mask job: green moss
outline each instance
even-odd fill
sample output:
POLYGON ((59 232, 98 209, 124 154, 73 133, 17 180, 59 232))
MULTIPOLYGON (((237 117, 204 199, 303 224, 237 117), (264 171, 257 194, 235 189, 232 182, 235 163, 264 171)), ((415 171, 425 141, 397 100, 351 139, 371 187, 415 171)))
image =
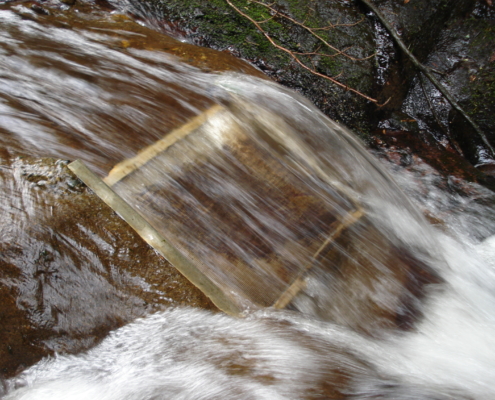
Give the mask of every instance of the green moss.
MULTIPOLYGON (((263 34, 246 18, 240 15, 224 0, 141 0, 151 1, 162 10, 164 19, 176 22, 183 28, 190 29, 192 39, 196 38, 201 43, 220 50, 227 49, 242 58, 254 61, 279 82, 297 90, 311 99, 328 115, 363 132, 367 131, 366 122, 361 122, 368 102, 322 78, 318 78, 296 65, 291 56, 273 46, 263 34)), ((268 20, 261 25, 276 43, 294 52, 324 52, 331 55, 335 53, 304 29, 279 15, 271 16, 267 8, 247 0, 230 0, 240 9, 256 21, 268 20)), ((356 8, 342 6, 340 2, 328 2, 321 0, 277 0, 276 6, 278 10, 311 28, 324 27, 337 22, 354 23, 363 17, 356 8)), ((333 77, 342 74, 338 79, 344 83, 370 94, 373 83, 373 60, 362 62, 354 62, 340 55, 335 57, 300 57, 308 67, 315 67, 319 73, 333 77)), ((340 27, 333 29, 316 31, 321 38, 337 48, 345 48, 359 43, 365 48, 356 50, 356 56, 360 57, 374 52, 373 36, 367 22, 351 27, 340 27)))
MULTIPOLYGON (((168 0, 157 1, 163 10, 166 17, 174 21, 180 20, 185 21, 189 28, 197 29, 198 35, 208 38, 216 48, 225 49, 234 46, 243 58, 262 58, 269 62, 274 59, 278 60, 282 59, 289 60, 289 56, 269 43, 265 36, 248 20, 240 15, 223 0, 196 0, 190 1, 168 0)), ((267 8, 247 0, 233 0, 235 5, 256 21, 267 21, 262 24, 263 29, 279 44, 295 52, 310 52, 319 51, 334 54, 333 50, 327 49, 318 39, 313 37, 304 29, 279 16, 272 17, 267 8)), ((303 21, 309 27, 320 27, 328 25, 328 21, 317 12, 314 2, 299 0, 279 0, 279 9, 299 21, 303 21)), ((338 47, 342 44, 351 44, 352 40, 344 33, 336 29, 327 31, 316 31, 322 39, 338 47)), ((330 74, 334 74, 344 66, 345 61, 339 57, 338 65, 334 62, 325 61, 320 68, 328 68, 330 74)))
MULTIPOLYGON (((197 29, 197 35, 205 38, 217 48, 222 50, 234 46, 244 58, 264 57, 273 58, 274 49, 252 23, 232 9, 225 0, 197 0, 193 1, 165 0, 155 2, 163 11, 166 18, 175 21, 182 21, 188 28, 197 29)), ((243 0, 236 0, 235 4, 257 21, 269 19, 270 15, 266 8, 243 0)), ((282 30, 281 24, 275 20, 270 20, 262 26, 274 36, 282 30)))
POLYGON ((469 36, 470 40, 467 57, 470 60, 475 60, 478 67, 477 71, 471 75, 468 83, 463 87, 462 92, 465 97, 469 99, 464 106, 468 114, 480 125, 481 129, 488 133, 491 137, 495 127, 495 115, 492 110, 495 110, 495 67, 494 63, 489 61, 493 55, 493 43, 495 43, 495 25, 492 21, 471 19, 462 26, 460 33, 463 37, 469 36))
POLYGON ((493 110, 495 110, 495 68, 491 67, 487 67, 480 72, 477 76, 476 79, 469 88, 470 95, 470 106, 468 112, 471 116, 475 117, 480 125, 487 125, 493 128, 495 125, 495 117, 493 114, 493 110))

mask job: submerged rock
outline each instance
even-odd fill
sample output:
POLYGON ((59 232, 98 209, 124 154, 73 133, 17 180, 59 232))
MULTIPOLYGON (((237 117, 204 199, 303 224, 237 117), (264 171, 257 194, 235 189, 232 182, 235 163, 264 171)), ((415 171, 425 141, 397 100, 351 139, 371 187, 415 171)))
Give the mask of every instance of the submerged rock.
MULTIPOLYGON (((50 160, 12 159, 5 155, 0 171, 3 224, 0 231, 0 303, 2 307, 0 337, 5 345, 0 348, 0 370, 8 377, 47 354, 57 351, 71 353, 91 347, 111 330, 152 311, 176 304, 213 308, 209 301, 151 249, 122 221, 85 188, 66 168, 64 162, 50 160)), ((366 101, 303 72, 284 53, 276 53, 256 29, 222 2, 199 2, 161 2, 158 10, 175 24, 183 23, 191 29, 184 34, 198 41, 248 59, 276 80, 306 94, 329 115, 347 123, 364 137, 379 117, 366 101)), ((355 25, 363 15, 346 0, 334 2, 314 2, 314 9, 306 2, 287 2, 281 5, 281 10, 310 24, 344 23, 352 26, 341 26, 327 32, 328 38, 343 48, 351 44, 356 58, 373 53, 376 38, 375 25, 366 20, 355 25), (303 6, 303 10, 295 8, 294 4, 303 6)), ((138 29, 122 16, 114 16, 113 28, 125 31, 116 32, 112 48, 119 57, 131 50, 167 50, 204 70, 218 70, 205 61, 216 56, 219 65, 234 58, 229 54, 194 48, 166 38, 162 35, 147 43, 142 37, 153 33, 149 28, 138 29)), ((133 130, 124 121, 139 119, 131 115, 125 120, 116 113, 111 126, 96 130, 100 136, 106 133, 119 141, 119 148, 135 151, 156 138, 188 116, 170 117, 167 99, 160 104, 155 96, 149 96, 165 118, 155 121, 156 130, 133 130)), ((316 69, 334 76, 344 71, 345 82, 367 93, 373 92, 376 67, 372 59, 360 62, 343 58, 314 59, 316 69)), ((292 51, 309 52, 319 49, 315 39, 308 36, 303 29, 291 26, 279 16, 273 15, 266 28, 292 51)), ((382 128, 396 131, 395 124, 406 124, 426 135, 416 119, 405 113, 396 112, 382 128)), ((125 106, 148 103, 136 101, 128 103, 129 93, 142 84, 138 80, 125 87, 117 101, 110 102, 127 113, 125 106)), ((395 310, 381 319, 387 324, 393 319, 392 327, 412 324, 408 315, 396 314, 395 310)), ((341 323, 367 331, 366 320, 356 313, 341 323)), ((110 154, 109 146, 102 146, 103 151, 97 164, 113 164, 122 154, 110 154)), ((413 152, 390 151, 387 156, 399 158, 401 164, 407 164, 414 156, 413 152)), ((69 152, 89 153, 85 147, 93 140, 76 139, 69 152)), ((388 81, 385 73, 383 84, 407 93, 408 81, 388 81)), ((65 22, 53 22, 66 28, 71 24, 79 30, 84 26, 80 20, 68 16, 65 22)), ((91 120, 101 114, 101 120, 108 121, 97 105, 86 109, 91 120)), ((230 70, 260 72, 236 60, 230 70)), ((91 37, 102 37, 94 34, 109 27, 93 21, 91 25, 91 37)), ((365 298, 362 309, 370 315, 381 314, 381 309, 369 310, 370 302, 365 298)), ((92 82, 92 75, 77 72, 78 82, 92 82)), ((46 126, 60 127, 62 119, 52 118, 46 126)), ((401 109, 401 96, 386 112, 401 109)), ((208 104, 209 99, 195 99, 198 109, 208 104)), ((398 278, 403 287, 409 278, 407 272, 398 278)), ((120 86, 114 80, 108 80, 110 89, 120 86)), ((76 48, 76 60, 86 57, 76 48)), ((167 30, 162 21, 156 20, 157 27, 167 30)), ((347 295, 347 288, 336 287, 338 292, 347 295)), ((27 100, 16 93, 16 101, 27 100)), ((350 279, 352 290, 358 281, 350 279)), ((471 171, 474 180, 483 180, 471 171)), ((40 89, 41 97, 46 99, 46 92, 40 89)), ((38 13, 44 18, 51 18, 48 14, 38 13)), ((64 107, 69 97, 64 93, 64 107)), ((409 297, 401 298, 407 306, 409 297)), ((344 271, 353 270, 347 263, 344 271)), ((50 152, 56 150, 50 141, 50 152)), ((152 89, 160 88, 152 81, 152 89)), ((26 85, 32 92, 33 84, 26 85)), ((484 231, 479 238, 487 237, 484 231)), ((80 107, 79 98, 74 101, 80 107)))
POLYGON ((408 196, 412 199, 432 225, 440 229, 445 229, 449 224, 458 226, 462 232, 469 232, 471 239, 477 242, 484 240, 495 234, 494 226, 495 214, 492 209, 495 199, 494 195, 495 183, 493 177, 484 173, 472 165, 455 151, 447 149, 426 135, 417 135, 417 132, 383 130, 374 133, 371 142, 371 152, 384 163, 387 168, 394 176, 408 196))
POLYGON ((71 353, 87 349, 100 341, 109 331, 151 312, 172 305, 186 305, 211 309, 215 308, 206 297, 151 248, 122 220, 77 179, 66 167, 67 162, 53 159, 3 158, 0 169, 1 198, 0 253, 0 342, 0 375, 10 376, 39 360, 43 356, 57 352, 71 353))

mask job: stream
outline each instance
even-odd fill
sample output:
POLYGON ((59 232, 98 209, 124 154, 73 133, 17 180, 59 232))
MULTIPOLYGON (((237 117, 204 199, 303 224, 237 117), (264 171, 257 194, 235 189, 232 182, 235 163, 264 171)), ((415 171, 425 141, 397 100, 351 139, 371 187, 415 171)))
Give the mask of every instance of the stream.
POLYGON ((495 210, 492 190, 438 171, 413 154, 407 165, 394 162, 390 149, 367 150, 349 129, 327 118, 305 98, 266 79, 258 70, 228 54, 197 47, 155 31, 106 3, 78 2, 76 6, 0 1, 0 305, 1 341, 0 397, 6 400, 107 399, 123 400, 194 399, 494 399, 495 391, 495 210), (214 297, 208 298, 151 248, 67 169, 68 160, 79 160, 113 185, 114 190, 190 260, 222 291, 241 316, 235 317, 220 312, 214 297), (210 117, 131 174, 110 180, 120 162, 140 156, 157 142, 185 131, 181 127, 207 113, 210 117))

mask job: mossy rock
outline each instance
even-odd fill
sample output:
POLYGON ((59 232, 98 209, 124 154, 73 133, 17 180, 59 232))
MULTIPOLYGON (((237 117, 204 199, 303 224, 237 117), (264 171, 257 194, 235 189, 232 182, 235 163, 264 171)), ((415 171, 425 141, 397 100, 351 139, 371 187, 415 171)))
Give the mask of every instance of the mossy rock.
MULTIPOLYGON (((198 44, 229 52, 250 62, 276 81, 297 91, 309 98, 327 115, 346 124, 363 137, 370 131, 369 113, 376 109, 369 101, 305 70, 287 53, 276 48, 246 17, 242 16, 224 0, 151 0, 154 13, 161 13, 164 19, 186 31, 189 39, 198 44)), ((342 55, 330 56, 336 53, 330 49, 326 50, 323 42, 310 34, 308 30, 256 3, 244 0, 232 0, 233 4, 256 21, 266 21, 261 25, 277 44, 295 53, 325 52, 328 56, 314 56, 311 61, 305 57, 306 64, 321 74, 335 77, 344 84, 370 96, 374 89, 375 61, 373 57, 361 61, 353 60, 342 55)), ((309 28, 319 28, 339 25, 327 30, 316 30, 319 36, 337 49, 343 49, 354 58, 361 59, 374 54, 375 48, 373 28, 360 10, 348 1, 327 1, 279 0, 275 6, 279 12, 305 24, 309 28)))

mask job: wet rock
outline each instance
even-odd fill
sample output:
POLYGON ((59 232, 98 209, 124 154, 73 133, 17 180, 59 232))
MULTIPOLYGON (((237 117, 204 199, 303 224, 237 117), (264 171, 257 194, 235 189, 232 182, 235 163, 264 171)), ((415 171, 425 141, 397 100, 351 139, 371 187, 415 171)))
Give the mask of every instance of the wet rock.
POLYGON ((420 61, 424 61, 430 52, 434 47, 439 36, 448 21, 463 15, 472 8, 472 0, 418 0, 410 1, 380 0, 375 2, 384 16, 396 29, 410 49, 420 61))
MULTIPOLYGON (((386 158, 389 162, 405 167, 410 167, 425 162, 435 169, 438 173, 446 177, 450 175, 471 182, 483 183, 489 185, 490 177, 485 175, 474 167, 456 152, 452 149, 447 149, 443 146, 438 144, 428 135, 418 135, 416 131, 411 131, 396 129, 382 129, 373 133, 370 148, 381 158, 386 158)), ((407 122, 404 124, 414 124, 414 122, 407 122)))
MULTIPOLYGON (((448 89, 471 118, 476 122, 492 144, 495 145, 495 117, 493 111, 495 107, 495 64, 493 60, 495 35, 495 24, 490 16, 492 11, 485 3, 480 1, 469 16, 453 20, 442 32, 437 44, 427 60, 427 65, 439 72, 437 77, 448 89)), ((420 128, 434 136, 438 141, 454 148, 474 165, 492 163, 492 159, 479 136, 459 112, 454 110, 438 91, 429 81, 416 77, 403 108, 406 113, 420 121, 420 128)))
POLYGON ((419 135, 417 131, 383 129, 375 131, 370 141, 370 150, 378 159, 382 160, 389 170, 400 183, 407 195, 411 197, 415 203, 431 223, 442 230, 448 220, 464 221, 466 232, 470 232, 474 240, 483 240, 495 233, 491 224, 485 221, 495 221, 495 213, 491 212, 491 206, 494 202, 495 180, 491 174, 476 168, 454 150, 439 143, 430 135, 425 133, 419 135))
MULTIPOLYGON (((454 64, 445 79, 452 82, 453 89, 460 99, 460 104, 483 131, 492 145, 495 146, 495 50, 493 45, 495 41, 495 24, 493 18, 482 18, 481 5, 473 14, 471 18, 454 25, 445 33, 446 40, 452 40, 452 44, 460 47, 457 55, 458 62, 454 64)), ((474 164, 494 163, 493 158, 485 154, 486 148, 472 128, 467 126, 463 117, 452 110, 449 115, 451 119, 450 128, 453 136, 459 143, 466 157, 474 164)))
MULTIPOLYGON (((392 22, 406 44, 420 61, 432 69, 436 77, 453 96, 487 136, 489 141, 495 143, 494 129, 495 123, 492 111, 495 107, 492 85, 495 76, 493 58, 493 8, 483 1, 472 2, 460 1, 439 1, 430 2, 423 7, 420 2, 403 2, 381 1, 379 7, 387 19, 392 22), (424 13, 421 19, 418 13, 424 13)), ((401 60, 401 54, 397 54, 390 61, 391 68, 385 73, 385 83, 382 91, 378 97, 382 100, 391 96, 391 101, 378 112, 378 128, 395 131, 409 131, 424 139, 428 136, 449 152, 453 151, 464 157, 474 165, 492 164, 493 160, 479 135, 460 113, 452 109, 450 104, 425 76, 417 73, 407 60, 401 60)), ((484 167, 485 173, 492 174, 491 169, 484 167)))
POLYGON ((31 7, 32 10, 38 14, 45 15, 50 15, 50 12, 46 9, 41 6, 41 5, 34 3, 31 7))
MULTIPOLYGON (((382 0, 375 2, 382 14, 395 29, 409 49, 417 57, 420 62, 424 62, 435 46, 440 35, 446 24, 457 17, 462 16, 472 8, 472 0, 426 0, 406 1, 382 0)), ((382 31, 381 24, 377 22, 376 26, 377 36, 382 38, 387 43, 387 68, 384 72, 383 83, 378 88, 377 96, 382 102, 388 100, 387 104, 379 110, 379 115, 388 115, 388 113, 400 110, 403 102, 407 95, 412 81, 417 74, 417 70, 407 57, 397 47, 386 33, 382 31)))
POLYGON ((180 304, 213 309, 211 302, 151 248, 122 220, 77 179, 66 167, 67 162, 44 159, 17 158, 12 160, 2 159, 0 170, 1 199, 0 256, 0 375, 11 376, 48 354, 55 352, 71 353, 86 349, 97 343, 111 330, 153 311, 180 304))

